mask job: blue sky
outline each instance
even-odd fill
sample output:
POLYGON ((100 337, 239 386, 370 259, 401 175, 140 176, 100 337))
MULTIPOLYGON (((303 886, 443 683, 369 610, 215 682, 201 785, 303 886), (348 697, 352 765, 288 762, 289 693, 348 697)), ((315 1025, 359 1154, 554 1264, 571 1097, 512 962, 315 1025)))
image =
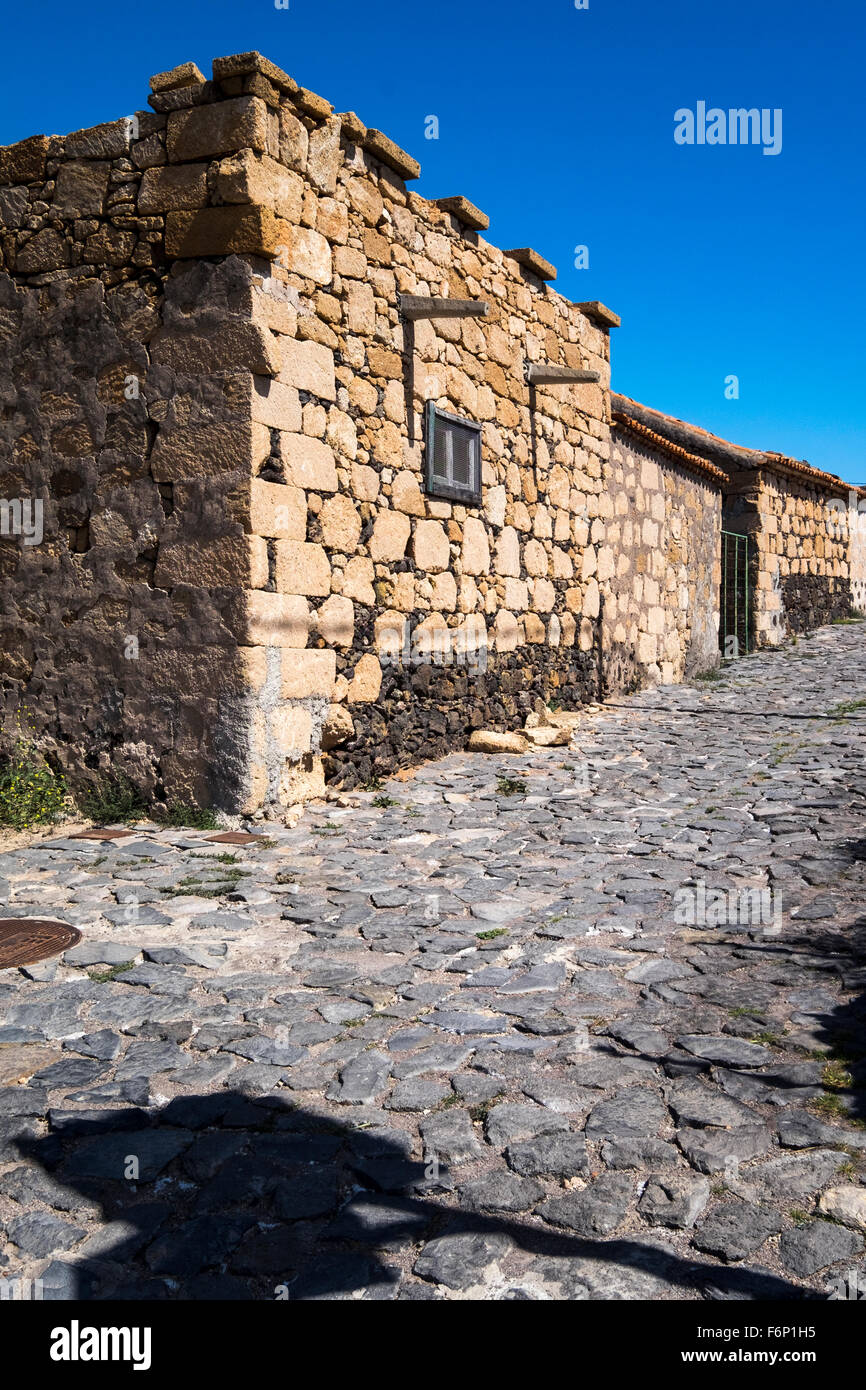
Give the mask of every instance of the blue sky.
POLYGON ((3 27, 7 53, 33 54, 34 20, 38 21, 39 60, 7 65, 0 97, 0 144, 40 132, 60 134, 146 107, 148 75, 192 58, 208 74, 213 56, 258 48, 304 84, 388 133, 423 163, 417 190, 430 197, 463 192, 491 216, 490 239, 502 247, 531 244, 559 268, 558 290, 576 300, 602 299, 624 320, 613 334, 613 388, 750 446, 779 450, 866 484, 863 107, 866 14, 861 0, 592 0, 580 11, 572 0, 445 0, 421 5, 390 0, 292 0, 280 11, 271 0, 156 1, 130 6, 93 0, 83 7, 47 0, 38 8, 8 7, 3 27), (765 156, 760 146, 676 145, 673 113, 701 102, 717 108, 752 107, 783 110, 781 154, 765 156), (589 269, 573 266, 578 245, 589 247, 589 269), (438 117, 439 139, 425 139, 426 117, 438 117), (739 399, 724 396, 727 377, 739 378, 739 399))

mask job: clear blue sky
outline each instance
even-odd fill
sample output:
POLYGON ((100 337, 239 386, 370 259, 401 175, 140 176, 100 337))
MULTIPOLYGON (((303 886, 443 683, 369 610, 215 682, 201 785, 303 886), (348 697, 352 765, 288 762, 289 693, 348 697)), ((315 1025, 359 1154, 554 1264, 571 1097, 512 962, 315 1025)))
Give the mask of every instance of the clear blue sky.
POLYGON ((576 300, 601 299, 620 314, 624 325, 613 333, 613 388, 747 445, 784 452, 866 484, 866 295, 864 291, 864 113, 866 21, 863 0, 593 0, 582 11, 569 0, 463 0, 292 0, 285 11, 268 0, 152 0, 128 6, 93 0, 82 6, 46 0, 39 7, 8 6, 3 24, 7 60, 0 98, 0 144, 36 133, 63 133, 146 107, 148 75, 192 58, 209 76, 212 57, 257 48, 313 90, 387 133, 422 161, 422 195, 466 194, 491 216, 490 240, 503 247, 531 244, 559 267, 558 289, 576 300), (751 146, 676 146, 673 137, 676 109, 712 106, 783 109, 783 150, 774 158, 751 146), (575 246, 589 247, 589 270, 574 269, 575 246), (740 399, 725 400, 725 378, 739 377, 740 399), (439 119, 439 140, 425 139, 425 117, 439 119))

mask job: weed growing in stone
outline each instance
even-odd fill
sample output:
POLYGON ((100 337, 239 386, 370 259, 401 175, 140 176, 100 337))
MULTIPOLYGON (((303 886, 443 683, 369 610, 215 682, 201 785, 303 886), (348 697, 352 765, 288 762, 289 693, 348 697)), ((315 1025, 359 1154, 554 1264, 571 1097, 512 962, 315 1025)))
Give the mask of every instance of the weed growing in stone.
POLYGON ((476 1123, 483 1123, 486 1119, 492 1107, 492 1101, 486 1101, 477 1105, 470 1107, 468 1112, 472 1121, 476 1123))
POLYGON ((846 1109, 839 1096, 835 1094, 828 1093, 814 1100, 811 1104, 810 1108, 823 1118, 845 1120, 850 1118, 846 1109))
POLYGON ((825 1088, 837 1090, 846 1089, 851 1086, 852 1078, 850 1073, 847 1069, 845 1061, 839 1057, 827 1061, 822 1074, 822 1084, 825 1088))
POLYGON ((841 720, 845 715, 852 714, 866 707, 866 699, 857 699, 840 703, 831 708, 828 712, 829 717, 841 720))
POLYGON ((507 776, 498 776, 496 789, 498 794, 507 797, 526 794, 527 789, 527 785, 525 781, 507 776))
POLYGON ((159 891, 166 896, 183 896, 192 895, 200 897, 221 897, 233 891, 244 876, 249 873, 249 870, 231 867, 212 876, 209 883, 203 878, 196 876, 186 876, 170 886, 161 887, 159 891))
POLYGON ((120 975, 133 969, 136 962, 131 960, 108 968, 102 971, 88 971, 88 975, 91 981, 99 983, 111 982, 120 975))

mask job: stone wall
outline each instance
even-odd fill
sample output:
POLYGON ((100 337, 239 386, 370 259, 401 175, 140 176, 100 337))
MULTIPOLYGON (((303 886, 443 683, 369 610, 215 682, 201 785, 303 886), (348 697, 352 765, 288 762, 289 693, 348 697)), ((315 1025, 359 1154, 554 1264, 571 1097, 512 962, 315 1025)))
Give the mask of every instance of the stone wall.
POLYGON ((722 494, 719 480, 710 469, 700 469, 700 461, 679 462, 661 447, 635 436, 621 423, 613 430, 610 480, 615 517, 608 527, 608 540, 617 558, 605 601, 605 633, 607 680, 610 687, 678 682, 719 665, 718 625, 722 494))
POLYGON ((726 500, 725 527, 749 535, 753 581, 752 626, 756 646, 778 645, 789 635, 805 632, 849 614, 853 606, 850 551, 851 537, 845 518, 848 488, 764 468, 732 474, 726 500))
POLYGON ((0 381, 0 497, 40 517, 38 540, 7 524, 0 548, 3 623, 0 638, 0 700, 7 737, 20 723, 76 785, 101 774, 125 775, 156 801, 183 800, 237 806, 245 793, 246 682, 235 635, 242 618, 236 590, 249 566, 248 499, 237 470, 226 472, 215 495, 206 468, 171 469, 160 464, 163 435, 179 419, 221 414, 236 424, 239 404, 204 360, 177 371, 168 347, 173 323, 186 314, 183 281, 170 275, 164 261, 164 215, 145 194, 152 168, 164 160, 165 115, 142 113, 136 118, 64 137, 36 137, 0 152, 0 210, 3 222, 0 321, 4 352, 0 381), (222 545, 231 559, 219 575, 205 557, 222 545), (193 535, 196 563, 187 564, 193 535))
POLYGON ((686 454, 693 469, 696 464, 710 466, 724 496, 722 525, 724 529, 750 538, 750 645, 775 645, 792 635, 845 616, 866 597, 866 542, 858 515, 866 510, 866 489, 849 487, 838 477, 783 455, 738 446, 693 425, 616 394, 611 402, 615 420, 674 456, 686 454))
POLYGON ((190 65, 153 80, 150 112, 64 138, 37 137, 0 154, 4 316, 11 366, 3 384, 5 494, 45 501, 45 540, 31 549, 20 536, 4 540, 4 711, 30 710, 36 736, 64 766, 127 773, 157 797, 189 796, 237 809, 284 805, 321 785, 320 745, 347 740, 355 776, 444 749, 482 721, 512 722, 537 695, 575 700, 591 692, 599 568, 610 563, 603 547, 609 316, 584 312, 547 288, 550 267, 531 254, 504 255, 468 225, 481 216, 460 200, 459 217, 406 191, 418 166, 387 139, 298 85, 256 54, 216 61, 210 83, 190 65), (484 502, 472 510, 424 496, 421 409, 428 398, 483 423, 484 502), (412 645, 446 631, 445 668, 390 665, 383 689, 382 640, 395 614, 407 622, 412 645), (400 292, 484 298, 491 308, 485 320, 400 321, 400 292), (533 390, 523 382, 523 358, 597 369, 602 384, 533 390))
POLYGON ((23 708, 41 747, 73 776, 123 772, 157 800, 193 800, 234 812, 278 812, 334 780, 350 785, 462 745, 475 727, 514 728, 540 699, 570 706, 649 681, 683 679, 717 661, 720 495, 758 538, 761 635, 768 635, 777 590, 790 627, 837 611, 848 576, 842 546, 818 536, 817 502, 751 472, 738 482, 710 461, 723 442, 635 405, 662 434, 611 415, 609 331, 619 320, 601 304, 572 304, 550 287, 556 270, 528 247, 504 252, 483 237, 488 219, 463 197, 424 200, 408 187, 420 171, 410 155, 254 53, 215 60, 210 82, 191 63, 151 80, 150 112, 66 137, 37 137, 0 151, 0 333, 8 350, 0 374, 0 471, 5 519, 17 503, 44 504, 44 536, 0 538, 0 687, 7 728, 23 708), (477 506, 427 494, 423 413, 429 401, 481 427, 482 478, 477 506), (406 317, 405 296, 474 303, 470 314, 406 317), (596 381, 529 385, 527 367, 594 372, 596 381), (702 436, 690 454, 672 427, 702 436))
POLYGON ((849 572, 852 609, 858 613, 866 615, 866 493, 861 488, 856 496, 849 492, 847 518, 849 541, 849 572))
MULTIPOLYGON (((597 694, 596 629, 600 579, 612 571, 612 554, 603 541, 610 503, 603 474, 608 452, 609 318, 570 303, 549 288, 543 261, 505 254, 477 233, 483 215, 459 202, 459 216, 407 190, 416 169, 412 159, 350 114, 338 115, 282 85, 277 103, 281 161, 290 167, 275 173, 273 157, 251 150, 220 160, 211 184, 218 195, 272 200, 281 220, 270 265, 250 261, 263 292, 281 295, 287 318, 273 327, 282 389, 272 404, 269 453, 252 461, 260 496, 252 530, 267 542, 270 569, 249 600, 263 615, 260 690, 276 689, 265 672, 282 662, 281 700, 260 723, 253 774, 274 801, 273 772, 288 759, 316 758, 324 741, 329 773, 349 784, 460 745, 475 726, 520 722, 538 697, 574 703, 597 694), (425 494, 423 409, 429 400, 482 426, 483 496, 481 507, 463 506, 425 494), (481 300, 489 306, 485 317, 403 321, 400 294, 481 300), (529 388, 524 379, 524 360, 596 370, 601 384, 529 388), (266 641, 270 613, 291 633, 280 653, 266 641)), ((205 131, 226 126, 218 108, 196 108, 194 153, 217 154, 205 131)), ((174 247, 212 249, 209 211, 188 221, 174 247)), ((186 134, 174 152, 187 155, 186 134)))

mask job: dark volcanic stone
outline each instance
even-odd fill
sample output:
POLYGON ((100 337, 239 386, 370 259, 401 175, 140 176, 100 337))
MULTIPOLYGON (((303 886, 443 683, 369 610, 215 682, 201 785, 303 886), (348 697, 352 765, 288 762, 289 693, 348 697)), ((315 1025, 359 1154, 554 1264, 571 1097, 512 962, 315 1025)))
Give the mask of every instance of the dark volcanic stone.
POLYGON ((623 1174, 609 1173, 601 1176, 581 1191, 554 1198, 538 1208, 539 1213, 551 1224, 568 1228, 584 1236, 610 1235, 625 1218, 634 1188, 634 1179, 623 1174))
POLYGON ((692 1243, 699 1249, 719 1256, 727 1261, 742 1260, 754 1252, 769 1237, 778 1233, 784 1224, 777 1212, 737 1199, 720 1202, 702 1223, 693 1237, 692 1243))
POLYGON ((863 1238, 855 1232, 827 1221, 817 1220, 804 1225, 795 1227, 783 1233, 780 1239, 780 1257, 784 1266, 797 1276, 806 1278, 836 1261, 856 1257, 863 1249, 863 1238))

